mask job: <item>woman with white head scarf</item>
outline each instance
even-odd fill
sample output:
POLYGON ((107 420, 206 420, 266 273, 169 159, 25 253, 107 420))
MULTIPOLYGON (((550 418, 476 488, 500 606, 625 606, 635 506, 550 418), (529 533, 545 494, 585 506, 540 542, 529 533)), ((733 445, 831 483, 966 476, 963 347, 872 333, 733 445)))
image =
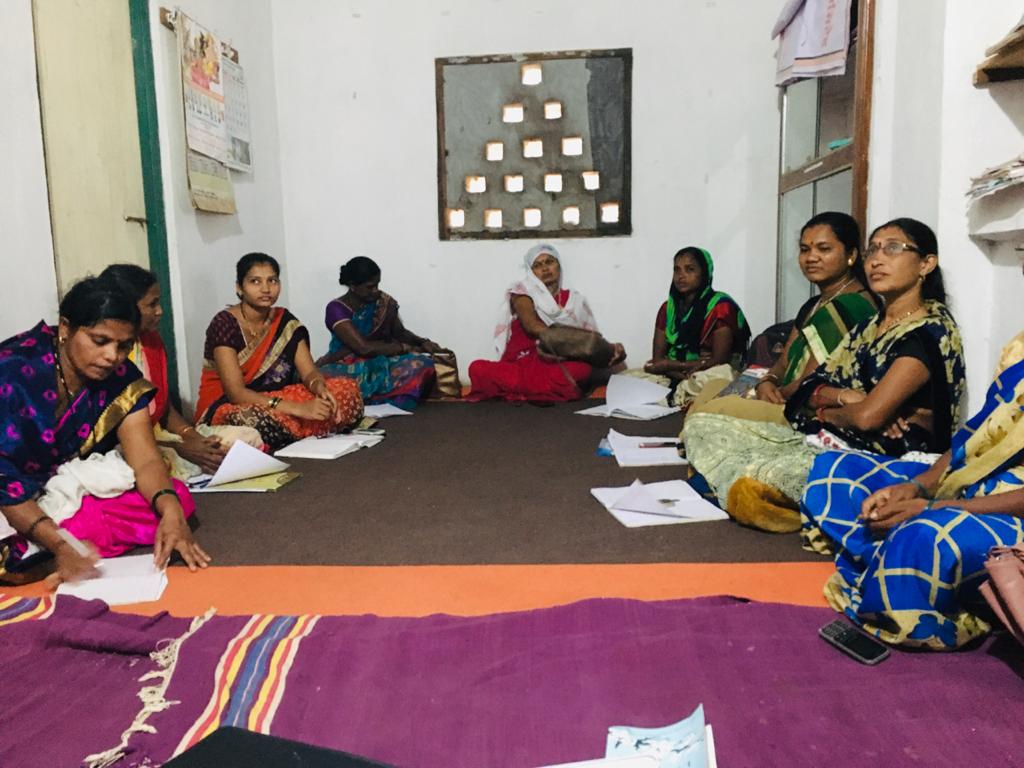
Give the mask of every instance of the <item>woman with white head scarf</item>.
MULTIPOLYGON (((597 323, 583 294, 562 287, 562 271, 558 252, 552 245, 542 244, 529 249, 524 258, 525 275, 507 288, 499 320, 494 331, 494 342, 499 361, 476 360, 468 368, 473 388, 468 399, 477 400, 496 398, 518 401, 556 402, 578 399, 593 370, 589 364, 576 361, 554 362, 541 356, 537 347, 537 339, 545 328, 558 325, 597 331, 597 323)), ((624 357, 622 345, 615 345, 615 364, 624 357)))

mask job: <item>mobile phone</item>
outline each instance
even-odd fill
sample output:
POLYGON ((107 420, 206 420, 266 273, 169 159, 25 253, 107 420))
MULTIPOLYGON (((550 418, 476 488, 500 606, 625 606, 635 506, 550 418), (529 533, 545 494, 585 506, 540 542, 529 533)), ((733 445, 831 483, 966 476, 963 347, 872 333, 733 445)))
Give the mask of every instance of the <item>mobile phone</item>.
POLYGON ((890 656, 890 650, 886 645, 862 632, 841 619, 837 619, 819 629, 819 634, 824 640, 854 659, 866 665, 876 665, 890 656))

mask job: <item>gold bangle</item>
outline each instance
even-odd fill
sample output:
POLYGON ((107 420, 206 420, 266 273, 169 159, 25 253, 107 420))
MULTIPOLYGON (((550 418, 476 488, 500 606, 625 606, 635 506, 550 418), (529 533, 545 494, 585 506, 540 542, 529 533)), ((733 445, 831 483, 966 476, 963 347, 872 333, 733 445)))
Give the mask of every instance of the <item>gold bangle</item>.
POLYGON ((318 382, 326 384, 326 380, 322 377, 319 376, 312 379, 306 386, 311 391, 314 384, 318 382))
POLYGON ((269 401, 268 406, 270 410, 275 410, 279 405, 281 401, 281 397, 277 396, 272 396, 269 401))
POLYGON ((836 398, 836 402, 839 407, 844 407, 844 403, 842 399, 842 389, 837 389, 836 398))
POLYGON ((196 428, 190 425, 186 425, 178 434, 179 437, 183 437, 190 432, 196 432, 196 428))

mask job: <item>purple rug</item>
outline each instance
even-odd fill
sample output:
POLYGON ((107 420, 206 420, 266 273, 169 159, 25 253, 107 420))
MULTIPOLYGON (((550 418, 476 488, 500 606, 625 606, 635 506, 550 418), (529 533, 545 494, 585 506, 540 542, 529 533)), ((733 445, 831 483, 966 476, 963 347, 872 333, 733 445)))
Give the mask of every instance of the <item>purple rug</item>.
POLYGON ((109 613, 102 605, 63 598, 48 618, 0 624, 0 667, 6 698, 0 717, 2 765, 76 766, 87 756, 115 748, 134 721, 143 728, 127 735, 119 767, 161 763, 219 725, 234 725, 359 754, 399 766, 533 766, 602 756, 608 725, 661 726, 682 718, 702 702, 715 734, 720 766, 936 766, 963 759, 984 767, 1021 765, 1020 731, 1024 716, 1024 658, 1012 642, 1000 637, 970 651, 950 654, 896 652, 878 668, 864 667, 835 652, 815 635, 834 614, 820 609, 712 598, 651 603, 614 599, 586 601, 557 608, 473 618, 439 616, 417 619, 362 617, 212 617, 190 630, 190 620, 163 616, 152 619, 109 613), (145 687, 150 712, 136 721, 143 706, 137 694, 145 687), (164 648, 162 666, 147 655, 159 644, 164 648), (178 647, 161 642, 190 633, 178 647))

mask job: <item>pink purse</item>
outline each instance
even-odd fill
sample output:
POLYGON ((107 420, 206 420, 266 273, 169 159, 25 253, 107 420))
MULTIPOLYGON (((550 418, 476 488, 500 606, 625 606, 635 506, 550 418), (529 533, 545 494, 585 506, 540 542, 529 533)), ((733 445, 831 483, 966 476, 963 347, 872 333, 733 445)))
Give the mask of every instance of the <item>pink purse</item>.
POLYGON ((1024 646, 1024 544, 1018 544, 1011 547, 999 546, 990 549, 985 565, 990 580, 981 585, 980 591, 1000 620, 1020 643, 1024 646))

